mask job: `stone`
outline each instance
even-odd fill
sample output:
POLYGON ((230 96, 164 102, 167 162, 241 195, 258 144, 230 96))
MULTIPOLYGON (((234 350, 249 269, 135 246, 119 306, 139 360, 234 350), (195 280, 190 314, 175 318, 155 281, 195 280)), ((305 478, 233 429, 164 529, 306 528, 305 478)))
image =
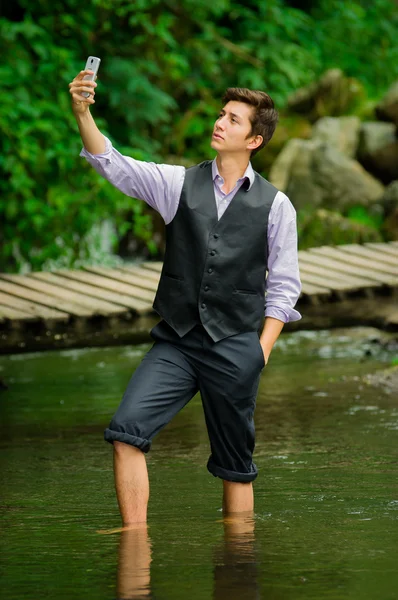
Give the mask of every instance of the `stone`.
POLYGON ((387 239, 392 240, 398 240, 398 180, 391 183, 386 189, 381 201, 384 212, 385 220, 383 226, 383 231, 387 239))
POLYGON ((312 132, 312 139, 318 140, 334 147, 344 154, 352 158, 356 155, 359 140, 359 136, 361 127, 361 123, 359 118, 355 116, 344 116, 342 117, 324 117, 320 119, 314 124, 312 132))
MULTIPOLYGON (((290 173, 286 175, 287 185, 283 188, 297 209, 321 207, 343 212, 353 206, 368 206, 380 200, 384 190, 384 186, 364 169, 359 162, 346 156, 335 148, 322 143, 318 140, 297 140, 291 151, 293 156, 287 157, 286 164, 290 161, 290 173)), ((280 163, 276 175, 280 174, 280 163)))
POLYGON ((389 89, 384 97, 376 107, 376 115, 379 119, 392 122, 398 127, 398 80, 389 89))
POLYGON ((351 112, 355 107, 364 102, 366 96, 363 85, 356 79, 346 77, 344 73, 339 69, 330 69, 324 73, 318 81, 296 91, 288 100, 288 110, 304 115, 312 122, 314 122, 321 117, 328 116, 340 116, 351 112))
POLYGON ((365 168, 368 171, 385 184, 389 184, 393 180, 398 179, 398 141, 396 137, 396 128, 393 123, 381 122, 369 122, 363 124, 361 128, 360 139, 358 151, 358 159, 365 168))
POLYGON ((360 160, 367 156, 371 156, 384 147, 396 141, 396 127, 391 123, 375 121, 370 121, 361 123, 358 150, 358 156, 360 160))
POLYGON ((299 226, 299 231, 300 249, 326 245, 357 244, 362 244, 368 242, 381 242, 382 238, 379 232, 373 227, 353 221, 336 212, 323 209, 318 209, 305 215, 302 215, 298 222, 299 226))
POLYGON ((302 139, 294 139, 289 140, 275 160, 270 170, 268 179, 276 188, 283 192, 285 192, 289 183, 290 173, 292 166, 296 159, 300 151, 302 139))

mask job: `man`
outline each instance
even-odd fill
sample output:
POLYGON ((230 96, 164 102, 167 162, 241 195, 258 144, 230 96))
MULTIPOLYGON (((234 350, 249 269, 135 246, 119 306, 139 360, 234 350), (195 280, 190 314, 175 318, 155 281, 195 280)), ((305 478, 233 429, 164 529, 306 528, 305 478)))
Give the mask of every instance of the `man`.
POLYGON ((119 408, 105 433, 105 439, 114 445, 115 484, 123 525, 146 521, 149 486, 145 457, 152 439, 197 392, 201 393, 211 450, 207 467, 213 475, 223 480, 223 508, 225 513, 253 511, 253 481, 258 474, 252 459, 254 439, 253 415, 260 374, 285 323, 300 319, 300 314, 293 308, 300 293, 295 210, 286 196, 252 170, 249 157, 268 143, 275 129, 278 116, 271 98, 266 93, 237 88, 228 89, 224 98, 224 105, 214 125, 211 147, 218 153, 216 159, 190 168, 141 162, 120 154, 97 128, 88 108, 94 101, 96 83, 82 80, 87 71, 83 71, 69 84, 73 109, 84 145, 81 153, 99 173, 127 195, 142 199, 161 214, 166 224, 166 251, 162 273, 154 305, 162 320, 151 332, 155 342, 132 377, 119 408), (259 333, 265 313, 265 323, 259 340, 259 333), (87 99, 80 94, 86 91, 91 93, 87 99))

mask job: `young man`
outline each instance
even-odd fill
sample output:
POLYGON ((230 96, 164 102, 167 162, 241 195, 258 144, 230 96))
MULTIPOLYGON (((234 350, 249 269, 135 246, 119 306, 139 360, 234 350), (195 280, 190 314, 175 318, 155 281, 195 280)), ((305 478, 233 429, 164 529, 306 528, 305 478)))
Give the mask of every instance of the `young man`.
POLYGON ((113 444, 116 493, 124 525, 146 521, 149 486, 145 457, 152 439, 197 392, 201 393, 211 449, 207 470, 223 480, 223 508, 226 513, 253 511, 252 482, 258 474, 252 459, 254 447, 253 415, 260 374, 285 323, 300 319, 300 314, 293 309, 301 289, 298 269, 296 219, 295 211, 288 198, 251 169, 250 157, 268 143, 275 129, 277 114, 272 100, 266 93, 237 88, 228 89, 223 100, 224 105, 214 125, 211 147, 218 152, 216 159, 190 168, 141 162, 120 154, 97 128, 89 110, 94 101, 96 83, 82 80, 87 72, 83 71, 69 84, 73 109, 84 145, 81 153, 99 173, 127 195, 142 199, 161 214, 166 224, 166 251, 162 273, 154 305, 162 320, 151 332, 155 342, 132 377, 120 405, 105 434, 105 439, 113 444), (92 93, 87 99, 80 95, 84 90, 92 93), (260 339, 258 335, 265 314, 265 322, 260 339))

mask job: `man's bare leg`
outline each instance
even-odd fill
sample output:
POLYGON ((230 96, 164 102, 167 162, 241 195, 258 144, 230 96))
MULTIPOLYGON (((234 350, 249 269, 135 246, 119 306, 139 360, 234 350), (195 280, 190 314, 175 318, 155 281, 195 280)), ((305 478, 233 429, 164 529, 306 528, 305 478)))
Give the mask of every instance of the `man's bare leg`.
POLYGON ((223 480, 223 514, 253 511, 254 505, 253 487, 252 483, 240 483, 223 480))
POLYGON ((122 520, 124 526, 134 523, 146 522, 147 517, 147 508, 149 497, 149 482, 145 456, 141 450, 131 445, 115 441, 114 444, 114 468, 115 484, 120 513, 122 520))

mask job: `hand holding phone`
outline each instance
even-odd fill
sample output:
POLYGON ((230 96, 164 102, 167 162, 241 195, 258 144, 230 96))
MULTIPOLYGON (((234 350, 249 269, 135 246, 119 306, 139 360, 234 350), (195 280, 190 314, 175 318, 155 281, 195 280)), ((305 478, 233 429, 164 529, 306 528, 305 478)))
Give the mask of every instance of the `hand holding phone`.
MULTIPOLYGON (((101 61, 99 57, 89 56, 86 62, 84 71, 92 71, 92 74, 85 75, 83 78, 83 81, 95 81, 99 68, 101 61)), ((90 92, 81 92, 82 95, 87 98, 90 96, 90 92)))
POLYGON ((99 58, 90 56, 87 60, 85 69, 78 74, 69 85, 69 89, 72 99, 72 108, 75 115, 82 114, 87 112, 90 104, 94 104, 95 89, 97 85, 95 81, 97 75, 100 62, 101 62, 99 58))

